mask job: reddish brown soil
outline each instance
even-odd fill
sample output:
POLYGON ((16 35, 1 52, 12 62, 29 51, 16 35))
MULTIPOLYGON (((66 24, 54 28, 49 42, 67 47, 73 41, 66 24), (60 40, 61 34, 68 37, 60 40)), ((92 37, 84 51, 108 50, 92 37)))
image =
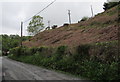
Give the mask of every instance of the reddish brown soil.
POLYGON ((38 34, 33 37, 28 41, 23 42, 23 45, 30 47, 48 46, 58 46, 62 45, 75 46, 82 44, 92 43, 99 42, 109 41, 118 40, 118 34, 117 36, 118 32, 117 19, 117 12, 115 7, 107 11, 100 14, 99 14, 93 18, 90 18, 89 20, 82 22, 70 25, 67 27, 63 27, 63 26, 56 29, 51 30, 47 30, 38 34), (115 12, 114 14, 110 15, 107 14, 112 11, 115 12), (84 27, 86 28, 83 28, 84 27))

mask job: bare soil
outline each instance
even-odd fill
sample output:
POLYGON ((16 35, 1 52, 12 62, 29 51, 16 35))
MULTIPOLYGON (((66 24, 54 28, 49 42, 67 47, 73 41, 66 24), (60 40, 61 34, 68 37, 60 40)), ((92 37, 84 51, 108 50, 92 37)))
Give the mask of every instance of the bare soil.
POLYGON ((45 31, 39 33, 30 39, 30 40, 23 42, 23 45, 30 47, 48 46, 56 46, 54 47, 62 45, 72 46, 76 46, 82 44, 93 43, 100 42, 111 41, 118 40, 118 28, 119 28, 117 24, 118 15, 117 8, 118 7, 115 7, 111 9, 104 12, 100 13, 94 17, 89 19, 89 20, 79 22, 81 23, 72 24, 68 26, 62 26, 58 28, 49 30, 45 30, 45 31))

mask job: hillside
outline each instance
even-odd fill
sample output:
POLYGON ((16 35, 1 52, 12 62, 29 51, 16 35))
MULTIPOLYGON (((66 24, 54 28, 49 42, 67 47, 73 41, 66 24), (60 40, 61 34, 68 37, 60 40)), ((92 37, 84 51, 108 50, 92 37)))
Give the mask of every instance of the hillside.
POLYGON ((49 69, 61 71, 65 73, 71 74, 77 76, 86 80, 99 80, 102 82, 109 80, 111 80, 109 82, 113 80, 118 80, 120 76, 118 73, 119 72, 118 68, 118 64, 120 63, 118 60, 120 57, 118 54, 119 49, 118 42, 118 11, 117 6, 116 6, 91 18, 85 21, 80 21, 79 23, 68 25, 70 26, 62 26, 55 29, 50 30, 46 30, 40 33, 39 33, 28 40, 23 42, 23 45, 28 47, 16 47, 10 50, 10 53, 9 58, 22 62, 23 62, 35 65, 49 69))
POLYGON ((79 22, 79 23, 68 25, 70 26, 62 26, 58 28, 50 30, 46 30, 36 35, 29 40, 24 42, 23 41, 23 45, 30 47, 48 46, 58 46, 63 45, 74 46, 82 44, 92 43, 99 42, 109 41, 118 40, 118 35, 117 37, 118 29, 117 23, 118 15, 118 11, 117 6, 114 7, 104 12, 100 13, 92 18, 87 19, 89 20, 79 22))

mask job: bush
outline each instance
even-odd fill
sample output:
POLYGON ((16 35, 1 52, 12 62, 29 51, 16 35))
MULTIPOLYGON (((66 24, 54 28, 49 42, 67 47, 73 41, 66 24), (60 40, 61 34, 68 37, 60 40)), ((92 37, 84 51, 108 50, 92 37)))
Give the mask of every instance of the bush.
POLYGON ((15 47, 17 48, 10 49, 10 54, 13 54, 15 56, 20 56, 21 52, 21 47, 15 47))
POLYGON ((92 46, 90 51, 89 51, 91 55, 90 59, 91 58, 92 60, 92 58, 96 60, 97 61, 99 61, 104 63, 108 63, 108 64, 115 61, 118 61, 118 42, 114 41, 116 42, 108 42, 110 43, 106 42, 97 43, 93 45, 92 46))
POLYGON ((103 7, 104 6, 103 10, 104 8, 105 12, 107 10, 119 4, 120 4, 120 2, 110 2, 108 3, 104 3, 103 7))
POLYGON ((77 60, 89 58, 89 53, 90 45, 86 44, 84 45, 79 45, 77 49, 77 54, 73 57, 77 60))
POLYGON ((67 46, 59 46, 57 49, 57 53, 60 54, 64 54, 66 50, 67 46))
POLYGON ((117 54, 118 44, 115 40, 115 42, 106 42, 91 44, 87 44, 78 46, 75 53, 66 57, 66 54, 67 46, 59 46, 56 51, 56 53, 53 53, 50 57, 46 57, 44 56, 44 52, 46 52, 50 49, 48 47, 30 48, 34 50, 30 50, 29 48, 22 48, 24 49, 18 48, 16 48, 12 50, 14 54, 16 54, 21 51, 24 51, 24 53, 21 55, 16 55, 20 57, 15 57, 15 55, 11 55, 10 58, 12 58, 16 60, 28 63, 33 64, 40 66, 43 66, 47 68, 63 71, 68 73, 87 78, 91 80, 101 80, 101 82, 103 82, 105 80, 115 80, 119 79, 120 74, 119 76, 118 71, 119 73, 118 66, 119 62, 117 57, 119 56, 117 54), (29 50, 34 54, 32 55, 27 56, 24 54, 28 54, 29 50), (26 51, 24 50, 28 50, 28 52, 26 51))
POLYGON ((80 20, 83 21, 85 21, 89 19, 89 17, 84 17, 80 20))
POLYGON ((35 54, 38 50, 38 48, 33 47, 29 49, 31 54, 35 54))
POLYGON ((15 56, 19 56, 17 57, 22 56, 27 56, 32 54, 30 49, 26 47, 15 47, 17 48, 10 49, 10 54, 13 54, 15 56))
POLYGON ((61 60, 63 57, 63 56, 65 53, 67 46, 59 46, 56 51, 55 56, 54 56, 57 61, 61 60))
POLYGON ((52 28, 52 29, 56 29, 57 27, 57 25, 53 25, 52 28))
POLYGON ((69 24, 68 23, 64 23, 63 26, 67 26, 68 28, 69 24))
POLYGON ((48 47, 44 46, 40 46, 42 47, 37 48, 38 52, 43 52, 48 50, 48 47))

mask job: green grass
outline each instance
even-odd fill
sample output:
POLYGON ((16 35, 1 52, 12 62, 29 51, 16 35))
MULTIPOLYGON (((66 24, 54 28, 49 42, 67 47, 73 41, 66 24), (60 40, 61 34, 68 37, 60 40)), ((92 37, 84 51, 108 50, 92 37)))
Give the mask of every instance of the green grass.
POLYGON ((118 11, 117 5, 115 8, 117 9, 114 9, 110 11, 110 10, 105 13, 110 16, 111 16, 119 12, 118 11))
MULTIPOLYGON (((68 47, 66 46, 62 46, 58 47, 54 53, 53 52, 51 56, 47 56, 42 53, 48 49, 48 47, 44 49, 42 50, 44 51, 38 50, 42 48, 34 49, 37 50, 36 53, 33 51, 35 50, 31 50, 32 52, 30 53, 34 53, 33 52, 35 53, 32 55, 31 54, 27 55, 23 54, 19 56, 20 55, 9 55, 9 58, 19 61, 35 65, 44 67, 48 69, 50 69, 57 70, 64 73, 69 74, 80 77, 83 77, 92 80, 114 80, 119 79, 120 76, 118 74, 118 65, 119 61, 116 59, 118 59, 117 46, 117 41, 112 41, 110 42, 105 42, 92 44, 80 45, 76 48, 76 53, 69 55, 66 51, 68 47)), ((22 50, 24 51, 22 52, 26 53, 26 49, 29 49, 27 48, 22 50)), ((13 54, 15 53, 10 53, 13 54)), ((13 50, 15 50, 14 48, 13 50)), ((18 49, 17 51, 19 51, 18 49)))

